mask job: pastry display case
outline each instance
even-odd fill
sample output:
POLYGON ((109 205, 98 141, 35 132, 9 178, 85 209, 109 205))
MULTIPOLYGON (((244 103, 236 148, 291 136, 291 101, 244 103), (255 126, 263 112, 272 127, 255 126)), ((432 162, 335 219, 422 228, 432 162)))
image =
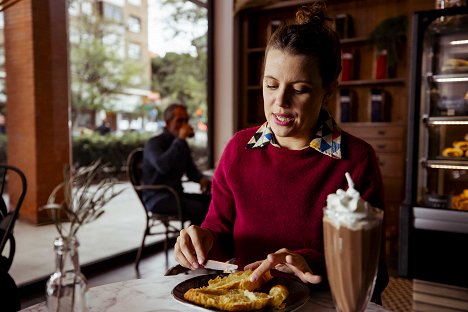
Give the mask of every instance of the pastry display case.
POLYGON ((400 275, 437 282, 466 286, 468 282, 468 257, 465 250, 468 243, 468 7, 460 7, 441 10, 416 12, 413 17, 411 68, 410 78, 408 135, 405 198, 400 210, 400 246, 399 271, 400 275))

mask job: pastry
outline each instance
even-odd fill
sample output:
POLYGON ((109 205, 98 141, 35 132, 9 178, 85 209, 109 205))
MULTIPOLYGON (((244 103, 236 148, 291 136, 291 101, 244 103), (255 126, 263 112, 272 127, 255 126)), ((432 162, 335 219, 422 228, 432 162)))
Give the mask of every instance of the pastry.
POLYGON ((240 289, 220 290, 214 290, 207 287, 198 288, 190 289, 184 294, 184 298, 199 305, 201 305, 207 308, 214 308, 225 311, 245 311, 258 310, 264 308, 269 303, 271 299, 269 295, 265 293, 255 292, 240 289))
POLYGON ((468 60, 462 59, 453 58, 449 58, 444 62, 444 66, 455 67, 468 66, 468 60))
POLYGON ((442 153, 443 156, 448 157, 461 157, 465 154, 464 153, 461 149, 457 148, 453 148, 451 147, 449 148, 445 148, 442 153))
POLYGON ((453 144, 454 147, 459 149, 463 151, 467 151, 468 149, 468 141, 457 141, 453 142, 453 144))
POLYGON ((465 70, 468 65, 468 60, 454 58, 450 58, 445 61, 442 67, 442 71, 450 71, 465 70))
POLYGON ((452 197, 452 206, 454 209, 463 210, 468 210, 468 189, 466 189, 460 194, 452 197))
POLYGON ((288 297, 289 293, 288 289, 283 285, 276 285, 270 289, 269 294, 273 299, 272 298, 271 305, 274 307, 279 308, 283 308, 283 304, 284 300, 288 297))
POLYGON ((251 270, 232 273, 223 277, 219 276, 208 281, 208 285, 203 287, 190 289, 184 294, 184 298, 189 301, 207 308, 214 308, 225 311, 248 311, 261 309, 268 305, 276 308, 280 308, 284 306, 283 302, 289 294, 287 288, 282 285, 273 286, 268 293, 259 292, 253 291, 260 288, 264 283, 273 277, 268 272, 265 276, 254 283, 250 282, 249 278, 252 272, 251 270))
POLYGON ((245 271, 241 271, 229 274, 229 275, 224 277, 218 276, 208 282, 208 286, 213 289, 243 289, 251 291, 260 288, 264 283, 272 278, 271 274, 268 272, 256 281, 252 283, 249 279, 252 272, 250 269, 245 271))

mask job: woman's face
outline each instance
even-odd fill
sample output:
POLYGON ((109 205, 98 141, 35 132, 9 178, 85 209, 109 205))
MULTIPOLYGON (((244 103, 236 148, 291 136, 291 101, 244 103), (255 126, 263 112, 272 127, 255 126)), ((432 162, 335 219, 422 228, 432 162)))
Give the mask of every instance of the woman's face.
POLYGON ((290 149, 302 149, 309 144, 316 126, 319 113, 326 94, 328 94, 327 90, 323 88, 322 81, 316 61, 313 58, 302 55, 294 55, 275 49, 271 49, 266 56, 263 84, 264 109, 266 118, 279 144, 283 147, 290 149))

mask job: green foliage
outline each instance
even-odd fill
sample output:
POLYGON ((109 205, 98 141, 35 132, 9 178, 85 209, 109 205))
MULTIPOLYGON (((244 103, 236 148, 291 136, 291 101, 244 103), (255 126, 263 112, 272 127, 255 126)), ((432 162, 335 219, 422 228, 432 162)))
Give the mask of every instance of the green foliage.
POLYGON ((162 0, 161 3, 163 6, 167 6, 173 8, 172 19, 165 21, 173 32, 176 37, 179 33, 188 31, 184 26, 180 26, 187 22, 191 24, 198 24, 207 21, 207 8, 204 6, 200 6, 193 3, 189 3, 189 1, 173 0, 162 0))
POLYGON ((206 59, 193 57, 189 54, 184 54, 168 53, 163 57, 153 58, 152 62, 153 84, 154 90, 160 92, 162 98, 170 98, 172 102, 177 100, 184 103, 193 111, 195 107, 201 107, 206 108, 206 86, 207 82, 206 71, 206 59))
MULTIPOLYGON (((125 169, 126 161, 128 156, 132 150, 138 147, 142 147, 145 143, 153 134, 147 133, 130 132, 122 135, 110 134, 102 136, 96 133, 86 135, 76 136, 72 138, 73 159, 74 168, 78 168, 88 166, 99 160, 106 165, 106 170, 114 172, 118 175, 122 174, 125 169)), ((0 134, 0 163, 7 163, 7 135, 0 134)))
POLYGON ((127 157, 133 149, 143 146, 146 141, 150 138, 152 134, 146 133, 131 132, 123 135, 111 134, 105 135, 103 136, 95 133, 88 135, 84 135, 73 137, 73 159, 74 167, 77 168, 90 165, 97 160, 100 159, 102 163, 106 164, 107 168, 119 174, 125 168, 127 157))
MULTIPOLYGON (((191 113, 200 107, 205 113, 207 110, 206 86, 207 88, 207 32, 202 35, 193 39, 191 43, 197 52, 195 56, 185 53, 181 54, 173 53, 168 53, 163 57, 157 57, 152 59, 152 89, 160 93, 162 98, 166 100, 166 102, 179 101, 187 105, 191 113)), ((175 37, 182 32, 187 32, 187 23, 198 25, 207 22, 207 8, 184 1, 176 0, 162 0, 163 6, 170 6, 172 10, 171 18, 164 21, 175 37)))
POLYGON ((123 44, 124 40, 116 29, 123 26, 115 23, 102 20, 98 16, 82 14, 71 19, 70 34, 71 32, 70 50, 72 106, 75 110, 80 108, 113 110, 112 102, 124 88, 133 87, 132 80, 141 73, 141 67, 134 62, 122 57, 118 50, 124 48, 123 44))
POLYGON ((408 23, 406 14, 390 18, 384 20, 370 33, 368 38, 370 42, 374 44, 379 51, 386 49, 388 53, 388 63, 389 67, 393 67, 397 64, 398 60, 399 53, 399 46, 406 40, 407 36, 407 29, 408 23))

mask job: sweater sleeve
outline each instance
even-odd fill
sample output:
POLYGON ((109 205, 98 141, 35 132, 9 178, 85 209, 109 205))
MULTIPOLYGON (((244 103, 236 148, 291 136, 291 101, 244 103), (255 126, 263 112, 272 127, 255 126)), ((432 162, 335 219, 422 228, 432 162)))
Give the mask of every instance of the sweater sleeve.
POLYGON ((214 235, 215 239, 212 250, 210 253, 210 257, 224 261, 232 258, 234 249, 233 238, 233 230, 236 212, 235 213, 236 206, 234 196, 229 186, 229 172, 231 160, 235 153, 235 149, 232 139, 226 147, 216 169, 212 182, 212 200, 207 214, 204 221, 201 226, 211 230, 214 235))
POLYGON ((362 158, 365 160, 357 167, 355 174, 352 178, 355 183, 355 187, 360 193, 362 198, 369 202, 373 207, 379 208, 384 210, 384 194, 382 178, 381 174, 380 169, 375 151, 370 147, 366 157, 362 158))

